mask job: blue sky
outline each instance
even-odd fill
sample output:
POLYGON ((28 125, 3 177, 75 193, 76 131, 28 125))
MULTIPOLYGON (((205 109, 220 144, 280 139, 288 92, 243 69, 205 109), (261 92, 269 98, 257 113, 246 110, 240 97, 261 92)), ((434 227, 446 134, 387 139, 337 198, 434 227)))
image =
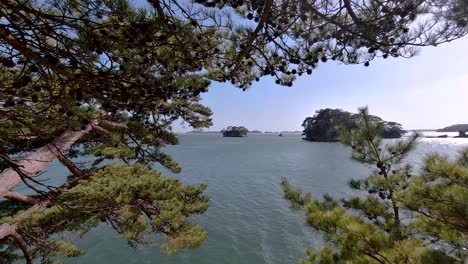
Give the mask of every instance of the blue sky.
MULTIPOLYGON (((428 128, 438 128, 458 123, 468 123, 468 37, 436 47, 429 47, 422 49, 419 55, 410 59, 394 58, 374 60, 369 67, 358 65, 344 65, 336 63, 321 63, 312 75, 299 77, 291 88, 276 85, 273 78, 265 78, 257 82, 245 93, 229 84, 212 83, 208 93, 204 94, 202 102, 213 110, 213 126, 208 130, 219 130, 230 125, 242 125, 251 130, 256 129, 266 131, 301 130, 301 124, 305 117, 313 115, 316 110, 323 108, 339 108, 355 112, 358 107, 368 105, 371 113, 389 121, 401 122, 405 129, 428 128)), ((193 130, 187 125, 175 124, 174 131, 181 132, 193 130)))
MULTIPOLYGON (((369 68, 362 65, 344 65, 334 62, 321 63, 312 75, 304 75, 296 80, 292 87, 283 87, 275 84, 273 78, 267 77, 262 79, 245 92, 227 83, 213 83, 208 93, 203 94, 202 103, 213 110, 213 126, 208 130, 220 130, 231 125, 242 125, 251 130, 271 131, 302 130, 301 124, 305 117, 313 115, 316 110, 323 108, 340 108, 354 113, 360 106, 369 106, 370 112, 387 120, 401 123, 405 129, 428 129, 439 128, 458 123, 468 123, 468 37, 459 40, 436 47, 427 47, 422 49, 419 55, 410 59, 399 58, 379 59, 373 61, 369 68)), ((192 130, 188 124, 174 123, 174 132, 184 132, 192 130)), ((134 0, 135 5, 149 7, 145 0, 134 0)))

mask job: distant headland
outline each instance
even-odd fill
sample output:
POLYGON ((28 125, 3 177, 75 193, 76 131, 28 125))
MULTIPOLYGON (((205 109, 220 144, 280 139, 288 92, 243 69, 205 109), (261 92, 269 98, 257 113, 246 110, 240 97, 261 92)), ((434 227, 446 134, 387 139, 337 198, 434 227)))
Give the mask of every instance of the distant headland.
POLYGON ((468 124, 456 124, 454 125, 448 126, 441 129, 435 130, 438 132, 460 132, 460 131, 464 132, 468 132, 468 124))
MULTIPOLYGON (((318 110, 313 117, 308 117, 304 120, 302 125, 304 128, 303 135, 306 136, 302 139, 309 141, 326 142, 337 142, 338 140, 337 126, 342 126, 348 129, 356 128, 356 122, 358 119, 358 114, 354 114, 340 109, 333 109, 327 108, 318 110)), ((401 124, 394 122, 388 122, 377 116, 370 115, 371 120, 382 124, 384 129, 381 134, 381 138, 400 138, 405 132, 403 129, 401 124)))
MULTIPOLYGON (((456 124, 454 125, 448 126, 441 129, 436 130, 436 132, 458 132, 458 136, 453 137, 456 138, 468 138, 468 124, 456 124)), ((447 135, 439 135, 438 138, 446 138, 449 136, 447 135)))

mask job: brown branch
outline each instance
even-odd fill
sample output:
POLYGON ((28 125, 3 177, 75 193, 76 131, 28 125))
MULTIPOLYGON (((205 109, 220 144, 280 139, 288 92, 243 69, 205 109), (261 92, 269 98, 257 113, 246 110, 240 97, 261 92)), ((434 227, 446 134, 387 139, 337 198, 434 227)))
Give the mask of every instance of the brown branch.
POLYGON ((163 20, 166 25, 167 23, 167 19, 161 6, 159 2, 159 0, 148 0, 149 3, 155 8, 157 12, 159 17, 163 20))
POLYGON ((264 27, 267 21, 272 4, 273 6, 273 1, 271 0, 266 0, 262 15, 258 24, 254 31, 245 45, 245 48, 241 50, 241 51, 238 56, 235 63, 235 67, 233 71, 235 71, 238 69, 240 61, 246 56, 251 49, 253 44, 259 33, 264 27))
MULTIPOLYGON (((4 40, 8 45, 17 50, 23 55, 27 58, 32 60, 36 62, 37 64, 42 65, 52 70, 57 73, 65 76, 70 79, 76 79, 74 74, 69 71, 67 71, 67 67, 59 62, 57 63, 50 63, 47 59, 43 58, 40 54, 29 48, 23 43, 14 36, 5 28, 0 28, 0 38, 4 40)), ((82 83, 86 90, 98 98, 101 98, 101 95, 94 88, 82 83)))
MULTIPOLYGON (((23 180, 14 169, 22 168, 21 173, 29 177, 40 171, 51 161, 56 157, 77 176, 72 180, 64 184, 53 193, 57 194, 73 187, 81 180, 91 176, 91 174, 85 174, 80 170, 68 159, 61 153, 96 126, 98 122, 94 120, 84 130, 78 131, 66 131, 53 142, 40 148, 34 152, 25 159, 17 163, 15 168, 9 168, 0 175, 0 197, 21 201, 30 204, 34 205, 14 218, 15 222, 23 220, 36 210, 45 207, 51 203, 50 199, 46 198, 40 201, 23 195, 18 193, 9 191, 23 180)), ((22 251, 26 259, 27 264, 32 263, 32 256, 26 242, 17 231, 18 226, 15 224, 0 224, 0 240, 10 236, 15 240, 16 244, 22 251)))
MULTIPOLYGON (((90 131, 91 131, 93 125, 97 125, 97 121, 93 121, 83 130, 78 131, 68 130, 66 131, 51 143, 48 144, 36 150, 27 157, 16 164, 16 165, 27 177, 31 177, 35 174, 43 170, 49 162, 56 158, 59 152, 63 152, 78 140, 90 131)), ((0 174, 0 197, 5 197, 6 194, 17 185, 22 182, 20 175, 16 172, 14 168, 8 168, 0 174)))
POLYGON ((0 227, 0 240, 1 240, 12 235, 12 234, 16 232, 16 225, 5 224, 1 224, 0 227))
POLYGON ((96 126, 98 125, 94 126, 93 125, 93 130, 103 135, 108 136, 111 134, 108 130, 105 129, 100 126, 96 126))
MULTIPOLYGON (((67 167, 69 171, 73 174, 78 177, 82 177, 84 174, 84 172, 75 165, 71 160, 64 156, 61 150, 60 150, 54 145, 57 155, 56 156, 59 161, 66 167, 67 167)), ((53 149, 50 150, 53 151, 53 149)))
POLYGON ((110 127, 124 130, 127 130, 128 128, 126 124, 113 122, 105 120, 102 120, 100 123, 101 125, 110 127))
POLYGON ((37 199, 21 194, 17 192, 13 192, 9 191, 4 196, 4 198, 6 198, 10 200, 21 202, 27 204, 33 205, 37 203, 38 201, 37 199))
POLYGON ((344 4, 345 7, 348 12, 348 13, 356 24, 359 25, 361 24, 361 22, 359 18, 356 15, 351 5, 350 0, 343 0, 344 4))
POLYGON ((17 232, 13 232, 10 236, 11 237, 14 239, 17 245, 22 251, 26 259, 26 263, 29 264, 33 263, 32 262, 32 257, 31 253, 27 244, 24 240, 21 235, 20 236, 17 232))
MULTIPOLYGON (((25 174, 17 164, 10 160, 8 160, 4 157, 1 157, 4 159, 8 162, 10 167, 16 172, 26 186, 37 193, 42 195, 47 196, 47 192, 40 190, 34 186, 29 183, 29 181, 33 182, 33 183, 46 188, 49 190, 53 190, 50 187, 52 186, 45 185, 29 176, 25 174)), ((1 153, 0 156, 2 156, 1 153)))
MULTIPOLYGON (((77 23, 70 23, 66 21, 67 16, 56 16, 38 11, 34 9, 33 9, 26 5, 19 2, 19 1, 14 4, 12 3, 8 0, 1 0, 2 4, 3 4, 10 9, 17 13, 21 11, 23 11, 30 14, 53 21, 57 23, 62 24, 74 29, 79 29, 78 25, 80 25, 77 23)), ((92 22, 89 20, 85 21, 88 22, 92 22)), ((67 19, 71 19, 73 18, 69 18, 67 19)))
MULTIPOLYGON (((16 223, 28 217, 32 213, 40 208, 44 208, 52 203, 48 198, 38 201, 31 207, 25 211, 15 216, 13 220, 16 223)), ((0 224, 0 240, 1 240, 17 232, 17 224, 0 224)), ((67 190, 75 186, 81 180, 91 176, 91 174, 85 174, 81 177, 77 177, 72 180, 65 183, 57 189, 54 193, 56 194, 60 193, 65 190, 67 190)))
MULTIPOLYGON (((51 63, 44 59, 43 59, 41 55, 30 49, 22 43, 15 37, 5 29, 4 28, 0 28, 0 38, 1 38, 8 44, 15 49, 22 53, 24 56, 33 60, 37 63, 47 67, 53 70, 58 73, 65 73, 66 71, 64 70, 66 67, 60 63, 56 64, 51 63)), ((64 75, 71 75, 68 73, 64 75)))
MULTIPOLYGON (((14 218, 15 222, 20 221, 24 219, 29 216, 32 212, 40 208, 42 208, 46 206, 50 203, 47 199, 36 204, 20 214, 14 218)), ((1 224, 0 227, 0 240, 1 240, 7 237, 12 236, 12 234, 16 233, 18 231, 16 231, 18 226, 15 224, 1 224)))

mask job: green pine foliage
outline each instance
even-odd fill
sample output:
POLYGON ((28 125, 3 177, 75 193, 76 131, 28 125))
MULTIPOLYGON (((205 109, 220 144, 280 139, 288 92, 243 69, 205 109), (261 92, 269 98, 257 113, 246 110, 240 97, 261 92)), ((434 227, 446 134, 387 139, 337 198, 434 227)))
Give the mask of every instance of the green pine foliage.
POLYGON ((402 203, 409 209, 418 213, 420 215, 413 224, 415 229, 430 237, 441 240, 451 246, 454 253, 461 255, 462 253, 466 254, 468 227, 468 194, 467 190, 468 186, 468 165, 467 161, 468 153, 468 149, 466 148, 461 151, 457 160, 451 160, 438 154, 428 155, 424 161, 424 166, 421 175, 413 177, 407 192, 400 198, 402 203))
MULTIPOLYGON (((355 114, 339 109, 333 109, 328 108, 317 110, 315 115, 312 117, 307 117, 303 122, 302 126, 304 127, 303 133, 305 140, 314 141, 321 141, 330 142, 339 141, 338 136, 338 131, 337 127, 341 127, 350 130, 357 127, 356 123, 359 119, 359 114, 355 114)), ((369 118, 372 122, 381 123, 383 129, 382 130, 380 136, 383 138, 400 138, 404 132, 401 124, 394 122, 385 121, 377 116, 369 116, 369 118)))
POLYGON ((414 133, 404 140, 385 142, 380 137, 383 127, 380 123, 372 121, 366 108, 359 109, 360 117, 356 129, 339 128, 342 143, 352 148, 352 158, 374 168, 367 178, 349 181, 350 188, 362 192, 357 196, 337 200, 327 195, 320 200, 313 199, 311 194, 306 194, 283 180, 282 185, 285 197, 295 205, 305 209, 307 224, 323 233, 326 244, 322 249, 309 249, 303 263, 461 263, 466 259, 468 206, 468 165, 467 160, 468 148, 461 152, 458 160, 452 161, 437 154, 428 155, 425 159, 420 175, 412 175, 412 166, 404 163, 404 159, 416 145, 419 135, 414 133))
MULTIPOLYGON (((0 3, 0 13, 2 17, 0 51, 0 136, 1 172, 14 166, 15 162, 54 140, 66 131, 80 132, 90 130, 61 155, 60 160, 70 171, 71 176, 57 186, 48 186, 33 179, 25 181, 37 191, 38 184, 44 190, 35 194, 37 205, 26 204, 13 200, 1 201, 0 226, 14 226, 33 258, 39 258, 46 263, 54 261, 61 256, 76 256, 83 253, 68 241, 56 239, 64 232, 73 231, 83 234, 102 223, 112 226, 131 246, 138 247, 149 245, 152 237, 159 234, 168 240, 161 248, 165 254, 175 254, 185 248, 198 247, 207 237, 206 231, 200 226, 190 222, 190 215, 205 213, 209 200, 203 193, 205 186, 185 185, 174 179, 162 177, 160 173, 150 168, 155 163, 159 163, 175 174, 182 169, 172 158, 160 150, 167 144, 177 144, 178 140, 171 127, 174 121, 180 120, 195 128, 211 126, 211 110, 200 104, 201 93, 207 92, 210 81, 207 77, 222 60, 223 52, 219 45, 219 31, 212 27, 200 27, 179 16, 163 15, 150 8, 139 8, 124 0, 100 1, 8 1, 0 3), (95 157, 89 164, 74 163, 72 158, 95 157)), ((0 238, 0 263, 17 258, 21 243, 10 236, 0 238)))
MULTIPOLYGON (((148 0, 148 5, 142 8, 127 0, 27 0, 5 0, 0 3, 0 156, 0 172, 26 169, 17 166, 16 161, 51 143, 65 133, 83 134, 68 148, 56 156, 71 174, 61 185, 49 186, 31 178, 23 177, 28 186, 36 192, 27 202, 10 196, 8 201, 0 201, 0 231, 5 231, 0 239, 0 261, 11 261, 18 258, 20 248, 28 263, 32 263, 34 257, 42 257, 43 262, 54 262, 54 255, 76 256, 82 252, 68 242, 51 239, 67 231, 85 232, 105 221, 134 246, 146 245, 146 231, 167 236, 168 242, 162 247, 164 252, 172 254, 201 244, 207 235, 202 228, 189 222, 190 215, 205 212, 207 204, 203 186, 185 186, 150 169, 152 164, 159 163, 175 174, 182 169, 170 156, 161 151, 165 145, 179 143, 171 127, 175 121, 182 121, 196 129, 210 126, 212 122, 210 109, 200 103, 202 93, 207 92, 212 81, 226 82, 245 90, 263 76, 273 76, 278 84, 290 86, 297 75, 308 74, 321 63, 331 60, 368 65, 370 60, 379 57, 411 57, 415 52, 414 46, 436 45, 457 39, 467 34, 467 10, 462 0, 440 1, 346 1, 346 10, 336 10, 332 1, 301 1, 300 5, 293 1, 198 1, 194 3, 169 0, 148 0), (91 164, 77 164, 72 158, 93 157, 91 164), (437 27, 418 26, 418 20, 427 25, 437 21, 437 27)), ((409 142, 394 148, 398 154, 410 146, 409 142)), ((403 157, 403 153, 390 158, 392 163, 403 157)), ((422 204, 420 210, 436 211, 422 204)), ((387 189, 381 193, 386 197, 392 196, 387 189)), ((383 183, 368 182, 374 188, 383 183)), ((370 151, 369 146, 362 146, 362 152, 370 151)))
POLYGON ((189 222, 188 217, 193 214, 199 214, 205 212, 208 207, 208 197, 202 193, 207 186, 190 186, 182 185, 179 180, 162 177, 160 173, 139 164, 133 165, 115 164, 99 169, 90 179, 82 180, 79 184, 61 195, 57 204, 49 208, 45 208, 34 211, 28 218, 17 221, 14 217, 10 223, 19 225, 19 232, 27 239, 29 243, 38 245, 37 254, 47 259, 55 250, 67 256, 76 256, 81 252, 77 249, 73 249, 72 245, 64 242, 49 239, 49 235, 67 230, 72 230, 83 234, 102 222, 110 224, 125 239, 135 246, 147 240, 147 236, 153 231, 162 234, 168 241, 162 248, 166 254, 175 254, 183 248, 191 248, 199 245, 207 238, 207 233, 198 225, 189 222))
MULTIPOLYGON (((463 37, 468 33, 468 10, 465 0, 365 0, 358 1, 312 0, 291 1, 287 0, 244 1, 240 0, 213 1, 209 0, 196 0, 196 2, 213 9, 231 6, 241 18, 251 20, 252 23, 243 23, 238 27, 227 27, 235 32, 235 36, 229 36, 229 52, 237 52, 242 55, 234 61, 252 66, 251 73, 259 77, 271 75, 276 79, 276 83, 285 86, 292 86, 295 79, 306 74, 312 74, 320 64, 338 61, 347 64, 359 64, 368 67, 375 58, 387 59, 401 57, 408 58, 417 54, 420 46, 434 46, 463 37)), ((237 66, 226 69, 232 75, 231 82, 241 87, 247 86, 237 75, 242 72, 237 66)))

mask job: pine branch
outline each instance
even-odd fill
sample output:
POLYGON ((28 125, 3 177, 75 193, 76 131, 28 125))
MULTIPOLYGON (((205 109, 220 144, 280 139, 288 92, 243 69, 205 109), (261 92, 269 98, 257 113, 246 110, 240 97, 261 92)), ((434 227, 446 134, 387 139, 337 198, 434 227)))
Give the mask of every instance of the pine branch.
POLYGON ((38 199, 15 192, 9 191, 4 196, 4 198, 15 201, 27 204, 33 205, 37 203, 38 203, 38 199))
POLYGON ((14 232, 10 235, 15 241, 15 242, 22 251, 25 257, 26 261, 27 264, 32 264, 32 262, 33 258, 30 250, 27 244, 22 237, 22 236, 17 233, 18 232, 14 232))
MULTIPOLYGON (((58 137, 52 142, 38 149, 21 161, 14 165, 27 177, 31 177, 35 174, 43 170, 49 162, 56 158, 59 154, 67 149, 78 140, 92 130, 92 124, 97 124, 97 121, 93 121, 83 130, 78 131, 68 130, 58 137)), ((17 185, 22 182, 22 177, 12 168, 6 168, 0 175, 0 197, 4 197, 7 193, 17 185)))

